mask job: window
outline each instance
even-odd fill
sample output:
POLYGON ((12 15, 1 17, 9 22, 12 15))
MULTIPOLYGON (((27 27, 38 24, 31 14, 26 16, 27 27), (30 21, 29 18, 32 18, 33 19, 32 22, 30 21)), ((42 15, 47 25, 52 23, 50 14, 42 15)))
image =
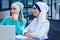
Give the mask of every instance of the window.
POLYGON ((48 18, 49 19, 59 20, 59 14, 57 10, 58 7, 55 7, 59 4, 56 5, 56 2, 58 1, 54 0, 43 0, 43 2, 47 3, 49 7, 48 18))
POLYGON ((0 3, 0 11, 3 10, 8 10, 10 7, 10 0, 1 0, 0 3))
POLYGON ((28 5, 33 5, 33 0, 28 0, 28 5))
POLYGON ((9 8, 9 1, 7 0, 2 0, 2 9, 9 8))

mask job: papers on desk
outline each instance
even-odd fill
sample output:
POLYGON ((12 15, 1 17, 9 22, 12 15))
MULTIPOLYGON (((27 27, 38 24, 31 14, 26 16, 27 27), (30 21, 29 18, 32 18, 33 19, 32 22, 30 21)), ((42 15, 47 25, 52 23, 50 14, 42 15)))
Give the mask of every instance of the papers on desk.
POLYGON ((30 39, 26 37, 21 35, 17 35, 16 38, 16 40, 27 40, 30 39))
POLYGON ((16 38, 27 38, 27 37, 20 35, 16 35, 16 38))
POLYGON ((24 36, 20 35, 16 35, 16 40, 39 40, 41 39, 37 38, 30 39, 24 36))

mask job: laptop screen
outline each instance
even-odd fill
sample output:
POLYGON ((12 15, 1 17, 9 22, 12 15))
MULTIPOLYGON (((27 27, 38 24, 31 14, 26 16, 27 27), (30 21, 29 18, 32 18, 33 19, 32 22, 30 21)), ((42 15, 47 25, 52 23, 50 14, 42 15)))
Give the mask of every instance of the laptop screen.
POLYGON ((0 40, 15 40, 15 26, 13 25, 0 25, 0 40))

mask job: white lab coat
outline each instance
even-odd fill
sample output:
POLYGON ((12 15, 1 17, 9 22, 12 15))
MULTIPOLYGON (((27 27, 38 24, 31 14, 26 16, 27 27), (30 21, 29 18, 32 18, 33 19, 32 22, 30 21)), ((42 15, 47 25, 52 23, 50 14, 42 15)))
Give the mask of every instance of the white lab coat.
POLYGON ((23 34, 26 32, 30 32, 33 36, 33 37, 43 39, 49 38, 46 36, 48 35, 49 27, 49 22, 46 18, 46 14, 48 10, 48 6, 44 3, 39 2, 37 4, 40 6, 41 10, 41 11, 39 15, 38 19, 36 18, 24 29, 23 34))

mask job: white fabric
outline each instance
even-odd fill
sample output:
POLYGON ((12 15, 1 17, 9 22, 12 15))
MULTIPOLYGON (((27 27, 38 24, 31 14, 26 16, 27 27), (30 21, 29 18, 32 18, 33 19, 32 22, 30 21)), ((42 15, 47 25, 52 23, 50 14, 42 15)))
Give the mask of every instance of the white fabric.
POLYGON ((31 33, 33 36, 34 37, 38 38, 43 39, 47 38, 47 36, 49 28, 49 22, 46 18, 46 15, 48 11, 48 7, 46 3, 40 2, 35 3, 40 7, 41 11, 39 15, 39 18, 38 19, 36 18, 27 26, 23 32, 23 34, 26 32, 31 32, 31 33))
POLYGON ((27 37, 20 35, 16 35, 17 40, 18 39, 22 38, 23 40, 23 38, 28 39, 27 37))
POLYGON ((21 2, 16 2, 11 5, 14 5, 19 11, 23 10, 24 6, 21 2))
POLYGON ((14 5, 16 8, 17 9, 20 11, 20 10, 17 5, 13 4, 11 5, 14 5))

